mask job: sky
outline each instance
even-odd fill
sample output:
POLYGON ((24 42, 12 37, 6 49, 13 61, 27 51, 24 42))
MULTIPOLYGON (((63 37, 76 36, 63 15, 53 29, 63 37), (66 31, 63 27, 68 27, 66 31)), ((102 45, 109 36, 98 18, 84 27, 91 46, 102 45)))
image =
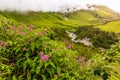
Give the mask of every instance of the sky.
POLYGON ((86 4, 94 4, 105 5, 114 10, 115 11, 120 12, 120 0, 0 0, 0 10, 5 10, 14 11, 12 10, 21 11, 27 11, 29 10, 33 11, 37 11, 50 12, 48 11, 57 12, 63 10, 67 8, 71 8, 76 7, 78 9, 84 9, 88 8, 86 6, 86 4))

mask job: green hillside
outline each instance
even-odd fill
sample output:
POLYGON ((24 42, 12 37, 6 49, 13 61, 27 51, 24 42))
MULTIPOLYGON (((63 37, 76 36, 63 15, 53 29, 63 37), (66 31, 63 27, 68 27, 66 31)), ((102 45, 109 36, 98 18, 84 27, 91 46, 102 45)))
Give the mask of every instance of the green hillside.
POLYGON ((7 18, 15 20, 21 23, 28 24, 32 24, 38 26, 38 27, 43 26, 48 27, 59 26, 63 27, 61 26, 65 27, 70 26, 75 27, 79 25, 83 26, 86 25, 90 25, 96 23, 100 23, 102 22, 98 19, 94 17, 95 16, 89 13, 91 12, 87 11, 80 11, 77 13, 69 13, 71 14, 67 13, 54 13, 50 12, 52 13, 35 12, 30 12, 22 14, 23 13, 15 12, 9 12, 5 11, 7 12, 0 12, 0 14, 7 18), (87 19, 89 16, 89 20, 87 19), (94 23, 91 22, 95 21, 94 22, 94 23), (82 15, 84 16, 81 16, 82 15), (46 24, 47 23, 49 24, 46 24))
POLYGON ((95 8, 94 12, 95 10, 95 13, 98 13, 95 15, 104 20, 106 19, 107 20, 119 19, 120 18, 120 14, 114 11, 106 6, 102 5, 93 5, 91 6, 95 8))
MULTIPOLYGON (((99 15, 99 14, 103 15, 100 13, 96 13, 94 14, 94 11, 86 10, 82 10, 75 12, 63 13, 45 12, 47 13, 41 12, 28 12, 24 13, 16 12, 0 11, 0 80, 110 80, 119 80, 120 76, 119 78, 120 73, 118 69, 119 69, 120 65, 119 64, 120 53, 119 30, 119 20, 113 21, 106 23, 104 23, 103 19, 95 15, 95 14, 99 15), (93 46, 88 46, 83 43, 72 40, 69 33, 76 35, 76 36, 75 40, 87 38, 89 38, 92 45, 93 46)), ((113 16, 111 20, 114 19, 113 16)))
POLYGON ((120 31, 120 20, 116 20, 118 21, 113 21, 105 24, 103 25, 98 25, 94 27, 96 28, 100 28, 102 30, 112 32, 119 33, 120 31))

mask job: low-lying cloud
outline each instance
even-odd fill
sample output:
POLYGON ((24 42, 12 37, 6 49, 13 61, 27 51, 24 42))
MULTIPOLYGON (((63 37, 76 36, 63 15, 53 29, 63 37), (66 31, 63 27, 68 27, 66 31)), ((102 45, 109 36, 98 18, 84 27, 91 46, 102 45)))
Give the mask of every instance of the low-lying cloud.
POLYGON ((44 11, 45 12, 50 11, 54 12, 52 11, 56 12, 60 11, 64 10, 63 11, 67 9, 68 8, 72 8, 70 9, 75 8, 77 9, 86 8, 84 5, 80 4, 80 0, 0 0, 0 10, 4 10, 15 11, 13 10, 18 11, 44 11))
POLYGON ((64 11, 69 8, 72 10, 73 9, 77 9, 75 10, 82 9, 86 9, 86 7, 87 9, 86 4, 90 3, 91 4, 101 4, 106 5, 111 8, 119 12, 120 12, 120 4, 119 6, 120 1, 118 0, 0 0, 0 10, 16 11, 23 11, 21 12, 26 11, 39 11, 48 12, 50 11, 55 12, 64 11))

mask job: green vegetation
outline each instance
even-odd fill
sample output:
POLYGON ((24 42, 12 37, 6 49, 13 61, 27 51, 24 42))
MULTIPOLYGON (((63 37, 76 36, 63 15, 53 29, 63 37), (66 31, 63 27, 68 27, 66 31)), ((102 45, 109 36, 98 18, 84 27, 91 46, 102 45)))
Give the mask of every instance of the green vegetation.
POLYGON ((4 16, 9 19, 12 19, 21 23, 28 24, 26 25, 32 24, 36 26, 37 27, 57 27, 57 26, 65 28, 66 27, 78 27, 80 24, 80 26, 89 25, 101 24, 101 20, 97 18, 95 18, 93 14, 91 13, 93 12, 87 11, 81 11, 70 13, 56 13, 50 12, 46 13, 40 12, 28 12, 24 13, 14 12, 10 12, 4 11, 6 12, 0 12, 1 15, 4 16), (86 18, 90 17, 89 18, 89 19, 86 18))
POLYGON ((94 16, 92 11, 84 10, 82 10, 82 11, 70 13, 68 15, 69 18, 72 19, 76 20, 81 21, 84 23, 86 22, 87 23, 95 25, 97 24, 101 24, 102 22, 100 19, 94 16))
POLYGON ((91 39, 90 40, 95 47, 109 48, 110 48, 110 45, 115 43, 118 42, 117 36, 118 35, 112 32, 108 32, 102 31, 101 30, 97 28, 87 27, 80 27, 75 33, 77 36, 76 40, 77 39, 82 39, 86 37, 91 39))
POLYGON ((100 18, 101 20, 102 18, 105 23, 106 21, 104 20, 110 21, 115 19, 119 19, 120 18, 120 14, 114 11, 106 6, 102 5, 94 5, 92 6, 96 9, 95 10, 94 9, 96 16, 100 18))
POLYGON ((105 31, 118 33, 120 32, 120 20, 115 21, 111 22, 110 22, 103 25, 98 25, 94 27, 96 28, 100 28, 100 29, 105 31))
MULTIPOLYGON (((81 11, 70 13, 52 13, 34 12, 30 12, 22 14, 23 13, 15 12, 0 12, 0 80, 105 80, 109 79, 113 80, 117 79, 119 80, 119 74, 120 76, 119 70, 120 66, 119 62, 120 54, 120 44, 118 40, 119 35, 117 34, 118 33, 101 31, 100 29, 91 27, 92 26, 99 26, 102 22, 103 21, 96 17, 95 18, 91 11, 87 11, 81 10, 81 11), (68 31, 76 33, 77 37, 76 39, 87 37, 90 38, 93 43, 94 46, 85 46, 84 44, 77 42, 77 43, 72 41, 67 32, 68 31), (103 51, 97 48, 97 47, 102 47, 106 49, 103 51)), ((106 27, 109 24, 113 22, 111 22, 109 23, 105 24, 106 27)))

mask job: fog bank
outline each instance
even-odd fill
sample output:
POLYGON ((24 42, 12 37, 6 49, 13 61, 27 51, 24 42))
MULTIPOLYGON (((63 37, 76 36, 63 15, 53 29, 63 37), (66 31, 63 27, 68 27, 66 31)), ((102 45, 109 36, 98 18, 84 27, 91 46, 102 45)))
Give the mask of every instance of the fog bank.
POLYGON ((47 12, 51 11, 53 12, 64 11, 69 8, 71 9, 71 10, 76 8, 76 10, 82 9, 86 9, 86 7, 87 9, 86 4, 90 3, 91 4, 102 4, 107 6, 111 8, 116 11, 120 12, 120 4, 119 6, 120 1, 118 0, 113 0, 115 1, 111 0, 0 0, 0 10, 16 11, 22 11, 20 12, 27 11, 40 11, 47 12))
POLYGON ((4 10, 15 11, 13 10, 20 11, 30 11, 28 10, 33 11, 41 11, 45 12, 52 11, 56 12, 66 10, 67 8, 71 8, 71 10, 74 6, 76 9, 86 8, 86 6, 81 4, 80 5, 80 0, 0 0, 0 10, 4 10))

